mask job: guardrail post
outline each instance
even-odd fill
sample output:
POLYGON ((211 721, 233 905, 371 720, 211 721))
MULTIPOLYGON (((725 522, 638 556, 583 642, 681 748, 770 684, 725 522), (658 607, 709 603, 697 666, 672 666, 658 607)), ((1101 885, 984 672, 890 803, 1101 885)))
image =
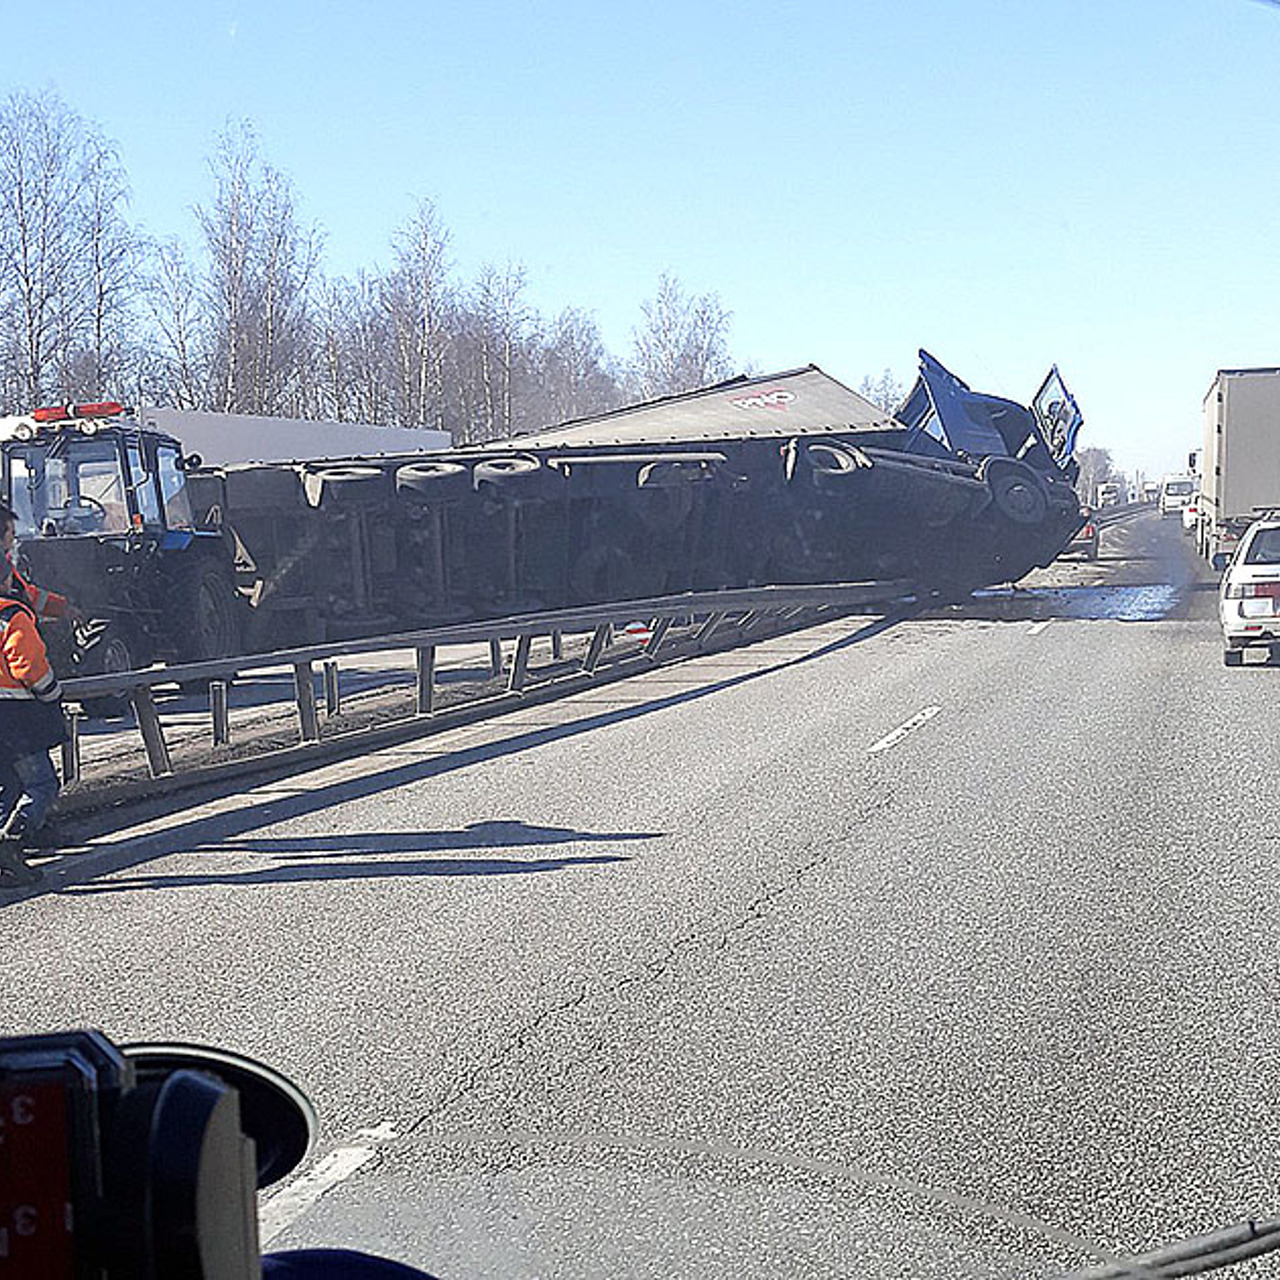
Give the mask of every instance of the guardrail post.
POLYGON ((593 673, 611 636, 612 630, 612 625, 607 623, 599 626, 594 630, 587 652, 583 659, 582 670, 587 673, 593 673))
POLYGON ((303 742, 314 742, 320 740, 320 731, 315 694, 312 664, 308 661, 294 663, 294 680, 300 732, 303 742))
POLYGON ((62 782, 64 786, 79 781, 81 776, 80 755, 80 712, 64 712, 67 730, 67 739, 61 745, 61 764, 62 782))
POLYGON ((503 659, 501 639, 493 639, 489 641, 490 653, 490 669, 491 675, 494 679, 501 675, 503 659))
POLYGON ((230 744, 230 735, 227 681, 210 680, 208 687, 210 710, 212 725, 212 740, 214 746, 224 746, 230 744))
POLYGON ((713 612, 706 619, 694 637, 696 645, 704 645, 723 620, 725 616, 723 612, 713 612))
POLYGON ((651 658, 656 658, 658 651, 665 639, 674 621, 673 617, 663 617, 654 620, 651 626, 650 636, 644 647, 645 655, 651 658))
POLYGON ((430 716, 434 710, 434 681, 436 649, 434 645, 420 646, 415 650, 416 682, 416 714, 430 716))
POLYGON ((523 688, 527 680, 529 659, 532 645, 532 635, 523 634, 518 637, 509 677, 508 686, 508 691, 519 693, 523 688))
POLYGON ((563 657, 563 643, 562 632, 557 629, 551 632, 551 651, 553 660, 561 660, 563 657))
POLYGON ((172 774, 172 763, 150 688, 145 685, 130 690, 130 698, 145 747, 151 778, 158 778, 172 774))
POLYGON ((339 667, 336 660, 331 659, 324 661, 322 668, 326 715, 331 718, 340 714, 341 708, 339 677, 339 667))

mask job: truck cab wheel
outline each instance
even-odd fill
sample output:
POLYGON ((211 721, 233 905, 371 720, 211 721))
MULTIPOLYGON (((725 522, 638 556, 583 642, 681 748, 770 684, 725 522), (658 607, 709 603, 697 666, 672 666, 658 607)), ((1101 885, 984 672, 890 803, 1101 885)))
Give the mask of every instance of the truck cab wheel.
POLYGON ((1043 523, 1048 512, 1048 501, 1044 484, 1031 468, 1013 459, 993 457, 985 460, 979 474, 988 484, 993 505, 1009 522, 1020 525, 1037 525, 1043 523))

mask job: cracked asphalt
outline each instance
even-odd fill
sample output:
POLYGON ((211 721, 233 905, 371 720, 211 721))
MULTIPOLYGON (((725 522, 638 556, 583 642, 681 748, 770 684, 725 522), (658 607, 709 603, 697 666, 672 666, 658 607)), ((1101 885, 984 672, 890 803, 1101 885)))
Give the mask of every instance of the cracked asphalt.
MULTIPOLYGON (((51 862, 45 891, 1 900, 5 1034, 93 1024, 117 1038, 212 1042, 262 1059, 293 1077, 314 1100, 324 1127, 306 1173, 355 1150, 354 1170, 304 1195, 292 1184, 263 1214, 269 1248, 345 1243, 385 1253, 445 1276, 1041 1276, 1280 1208, 1280 1029, 1280 883, 1270 813, 1278 754, 1273 727, 1280 668, 1222 668, 1211 584, 1172 525, 1145 517, 1105 531, 1100 562, 1057 565, 1015 590, 886 626, 855 618, 674 666, 626 682, 91 837, 80 855, 51 862)), ((1280 1275, 1266 1260, 1232 1275, 1280 1275)))

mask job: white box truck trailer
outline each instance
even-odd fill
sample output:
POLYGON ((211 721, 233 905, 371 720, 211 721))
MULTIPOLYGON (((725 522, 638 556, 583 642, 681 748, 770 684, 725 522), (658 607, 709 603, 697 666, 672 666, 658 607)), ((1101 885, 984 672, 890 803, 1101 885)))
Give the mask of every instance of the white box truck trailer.
POLYGON ((1198 524, 1196 528, 1197 550, 1208 560, 1220 552, 1231 554, 1247 526, 1267 509, 1280 509, 1280 367, 1219 370, 1204 399, 1205 429, 1198 524))
POLYGON ((178 439, 186 452, 198 454, 207 467, 253 462, 296 461, 355 458, 380 454, 446 450, 453 444, 449 432, 341 422, 302 420, 155 407, 143 408, 138 416, 143 423, 178 439))

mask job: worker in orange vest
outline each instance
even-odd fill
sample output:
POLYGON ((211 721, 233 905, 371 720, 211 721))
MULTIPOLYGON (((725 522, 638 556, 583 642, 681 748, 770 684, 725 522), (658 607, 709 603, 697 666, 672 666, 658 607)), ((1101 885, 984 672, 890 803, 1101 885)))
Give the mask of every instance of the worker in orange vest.
POLYGON ((26 864, 23 852, 44 824, 60 784, 47 752, 65 739, 66 730, 61 708, 61 688, 50 665, 28 585, 12 569, 15 513, 0 505, 0 639, 0 884, 33 884, 42 874, 26 864))

